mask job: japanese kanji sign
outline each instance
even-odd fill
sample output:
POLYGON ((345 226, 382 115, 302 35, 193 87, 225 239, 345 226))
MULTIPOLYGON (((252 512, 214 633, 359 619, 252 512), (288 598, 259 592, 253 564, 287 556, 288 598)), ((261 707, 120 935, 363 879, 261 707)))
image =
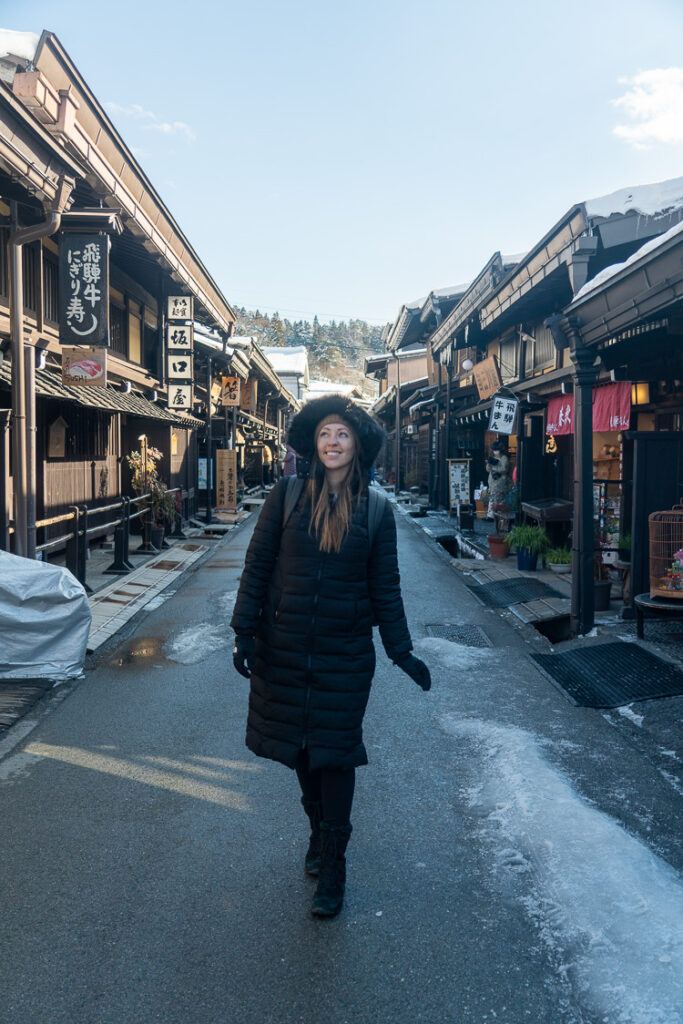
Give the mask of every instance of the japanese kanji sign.
POLYGON ((62 352, 62 383, 70 387, 94 386, 99 387, 105 387, 107 382, 107 349, 83 346, 76 347, 63 347, 62 352))
POLYGON ((216 508, 235 512, 237 508, 237 452, 233 449, 217 449, 216 454, 216 508))
POLYGON ((168 324, 166 336, 168 350, 181 350, 190 352, 193 348, 194 334, 194 330, 193 325, 168 324))
POLYGON ((496 393, 501 386, 502 382, 496 358, 493 355, 474 365, 473 372, 474 378, 480 400, 486 400, 496 393))
POLYGON ((231 406, 239 406, 240 402, 240 377, 235 377, 223 376, 221 379, 221 391, 220 402, 222 406, 230 407, 231 406))
POLYGON ((59 309, 60 341, 65 344, 76 345, 109 345, 109 276, 108 272, 109 238, 104 234, 68 234, 62 236, 60 246, 59 287, 59 309))
POLYGON ((469 504, 470 500, 470 459, 448 459, 449 473, 449 507, 452 508, 464 504, 469 504))
POLYGON ((192 384, 177 385, 169 381, 168 388, 168 407, 174 409, 187 410, 191 410, 193 405, 193 389, 192 384))
POLYGON ((182 352, 178 353, 170 352, 167 355, 167 379, 170 384, 178 382, 192 382, 193 378, 193 355, 182 352))
POLYGON ((191 321, 194 319, 193 314, 193 297, 187 296, 167 296, 167 319, 172 320, 191 321))
POLYGON ((244 382, 241 387, 240 408, 245 411, 254 414, 257 408, 257 400, 258 380, 251 379, 244 382))
POLYGON ((503 395, 496 395, 493 399, 490 415, 489 424, 489 431, 501 434, 511 435, 513 431, 515 423, 517 409, 519 404, 517 399, 511 396, 503 395))

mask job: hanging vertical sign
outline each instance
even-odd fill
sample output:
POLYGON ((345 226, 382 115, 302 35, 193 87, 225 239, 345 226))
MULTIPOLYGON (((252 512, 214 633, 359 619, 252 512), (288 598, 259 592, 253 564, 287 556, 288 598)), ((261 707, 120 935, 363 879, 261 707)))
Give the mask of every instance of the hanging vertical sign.
POLYGON ((236 511, 237 507, 237 453, 235 449, 217 449, 216 454, 216 508, 228 511, 236 511))
POLYGON ((167 296, 166 355, 166 378, 168 390, 168 408, 179 410, 192 410, 194 398, 193 391, 194 372, 193 361, 194 352, 193 303, 193 296, 167 296))
POLYGON ((225 407, 238 407, 240 403, 240 377, 221 376, 221 385, 220 404, 225 407))
POLYGON ((509 435, 513 432, 517 410, 519 403, 517 397, 498 394, 493 399, 490 414, 489 427, 489 431, 501 434, 509 435))
POLYGON ((109 237, 105 234, 94 234, 68 233, 62 237, 60 245, 59 276, 59 312, 60 342, 69 345, 109 346, 109 237))
POLYGON ((258 379, 250 379, 242 383, 241 387, 240 406, 242 410, 251 414, 255 413, 257 408, 258 386, 258 379))

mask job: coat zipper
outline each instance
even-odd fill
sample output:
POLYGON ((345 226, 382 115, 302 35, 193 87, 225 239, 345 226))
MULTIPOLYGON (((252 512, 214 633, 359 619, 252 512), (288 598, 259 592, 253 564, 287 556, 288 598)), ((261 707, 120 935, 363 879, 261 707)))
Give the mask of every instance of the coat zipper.
MULTIPOLYGON (((304 712, 304 725, 302 743, 302 749, 306 749, 307 741, 308 722, 311 691, 310 682, 307 681, 304 712)), ((310 652, 307 657, 307 680, 310 680, 310 675, 312 667, 312 656, 310 652)), ((318 567, 316 579, 319 586, 322 575, 322 567, 318 567)), ((318 589, 314 597, 314 608, 317 608, 319 596, 318 589)), ((311 627, 315 622, 315 613, 311 619, 311 627)))

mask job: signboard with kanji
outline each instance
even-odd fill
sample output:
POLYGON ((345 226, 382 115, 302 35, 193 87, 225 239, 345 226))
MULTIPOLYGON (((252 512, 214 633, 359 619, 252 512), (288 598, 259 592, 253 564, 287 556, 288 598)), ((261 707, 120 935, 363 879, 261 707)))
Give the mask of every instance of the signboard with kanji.
POLYGON ((193 325, 168 324, 166 333, 167 349, 169 350, 192 351, 194 338, 193 334, 194 330, 193 325))
POLYGON ((107 382, 107 348, 84 346, 76 346, 62 348, 62 384, 71 387, 79 387, 86 386, 105 387, 107 382))
POLYGON ((496 394, 502 383, 497 361, 493 355, 475 365, 472 371, 480 400, 485 400, 496 394))
POLYGON ((193 297, 189 296, 167 296, 167 318, 170 320, 190 321, 194 319, 193 314, 193 297))
POLYGON ((449 473, 449 507, 451 508, 470 503, 470 459, 448 459, 449 473))
POLYGON ((69 345, 109 345, 109 237, 104 234, 69 234, 63 235, 60 245, 59 280, 59 310, 60 342, 69 345))
POLYGON ((168 408, 172 409, 191 410, 193 405, 193 388, 191 384, 187 384, 179 385, 169 382, 168 389, 168 408))
POLYGON ((220 402, 222 406, 229 407, 237 407, 240 403, 240 377, 223 376, 221 379, 221 391, 220 402))
POLYGON ((167 352, 167 379, 170 384, 175 383, 186 382, 191 383, 193 380, 193 355, 182 352, 179 353, 167 352))
POLYGON ((489 426, 489 431, 501 434, 509 435, 513 433, 517 411, 519 403, 515 397, 506 395, 496 395, 493 399, 490 413, 489 426))
POLYGON ((217 449, 216 454, 216 508, 228 511, 236 511, 237 507, 237 452, 233 449, 217 449))
POLYGON ((251 379, 242 383, 241 389, 240 408, 249 413, 255 413, 257 408, 257 397, 258 381, 255 379, 251 379))

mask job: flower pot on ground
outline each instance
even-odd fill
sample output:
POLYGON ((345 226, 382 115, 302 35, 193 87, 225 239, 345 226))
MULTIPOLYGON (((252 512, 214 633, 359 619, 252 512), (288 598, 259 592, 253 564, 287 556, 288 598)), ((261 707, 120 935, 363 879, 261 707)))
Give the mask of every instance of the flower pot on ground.
POLYGON ((596 580, 594 583, 594 607, 595 611, 605 611, 609 609, 611 597, 611 580, 596 580))
POLYGON ((546 551, 550 545, 548 536, 543 527, 521 524, 514 527, 507 536, 508 542, 516 550, 518 567, 521 571, 534 571, 536 568, 538 556, 546 551))
POLYGON ((165 531, 164 524, 152 523, 150 531, 150 542, 158 551, 162 548, 164 537, 164 529, 165 531))
POLYGON ((490 556, 493 560, 503 560, 507 558, 509 552, 508 548, 507 537, 493 534, 488 536, 488 540, 490 556))
POLYGON ((548 551, 545 556, 546 565, 554 572, 558 574, 565 574, 571 572, 571 562, 572 558, 571 551, 564 548, 553 548, 548 551))

